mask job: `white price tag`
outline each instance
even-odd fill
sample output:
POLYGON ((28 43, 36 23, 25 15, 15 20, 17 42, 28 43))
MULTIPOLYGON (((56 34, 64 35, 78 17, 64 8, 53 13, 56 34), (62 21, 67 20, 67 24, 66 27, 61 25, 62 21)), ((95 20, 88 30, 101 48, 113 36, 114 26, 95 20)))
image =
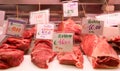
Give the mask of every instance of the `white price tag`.
POLYGON ((37 24, 37 29, 36 38, 39 39, 53 39, 54 28, 54 24, 37 24))
POLYGON ((3 25, 4 24, 5 12, 6 11, 0 11, 0 25, 3 25))
POLYGON ((21 37, 23 33, 25 26, 26 22, 24 20, 14 19, 8 19, 8 25, 6 34, 10 35, 15 36, 21 37))
POLYGON ((104 22, 102 21, 101 21, 94 19, 84 19, 83 22, 84 27, 83 28, 82 33, 87 33, 91 34, 102 35, 103 33, 104 22))
POLYGON ((56 33, 54 34, 53 43, 53 51, 60 52, 67 52, 72 51, 73 45, 73 33, 56 33))
POLYGON ((65 17, 78 16, 78 2, 74 2, 68 1, 67 3, 63 3, 63 11, 64 17, 65 17))
POLYGON ((50 14, 49 13, 49 9, 45 10, 44 10, 32 12, 30 14, 30 24, 48 24, 49 22, 49 18, 50 14))

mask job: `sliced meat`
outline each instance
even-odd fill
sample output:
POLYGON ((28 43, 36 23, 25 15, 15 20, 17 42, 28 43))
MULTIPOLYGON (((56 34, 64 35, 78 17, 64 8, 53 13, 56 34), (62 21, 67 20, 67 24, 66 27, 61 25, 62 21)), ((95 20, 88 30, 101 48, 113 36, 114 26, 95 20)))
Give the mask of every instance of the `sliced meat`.
POLYGON ((19 50, 13 49, 0 49, 0 69, 4 69, 12 67, 19 66, 23 60, 23 58, 24 52, 19 50))
POLYGON ((80 50, 79 46, 74 46, 73 51, 71 52, 62 52, 58 53, 57 58, 58 59, 60 64, 74 65, 79 68, 83 68, 83 56, 81 51, 80 50))
POLYGON ((81 45, 82 49, 86 55, 87 55, 89 59, 92 64, 93 68, 113 68, 118 67, 120 62, 119 58, 117 54, 112 47, 112 46, 109 45, 105 39, 95 36, 97 35, 90 34, 86 34, 88 35, 84 35, 82 36, 82 40, 81 45))

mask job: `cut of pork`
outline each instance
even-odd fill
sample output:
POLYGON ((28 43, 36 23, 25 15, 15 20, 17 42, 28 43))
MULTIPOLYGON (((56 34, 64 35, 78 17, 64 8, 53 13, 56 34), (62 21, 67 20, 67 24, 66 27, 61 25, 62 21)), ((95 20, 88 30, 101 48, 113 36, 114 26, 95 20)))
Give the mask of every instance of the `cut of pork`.
POLYGON ((73 65, 74 65, 79 68, 83 68, 83 56, 81 51, 80 50, 79 46, 74 46, 73 51, 71 52, 62 52, 58 53, 57 58, 58 59, 60 64, 73 65))
POLYGON ((12 67, 19 66, 23 60, 23 58, 24 52, 19 50, 13 49, 0 49, 0 69, 6 69, 12 67))
POLYGON ((90 34, 85 34, 87 35, 83 35, 81 39, 82 39, 81 46, 81 47, 84 52, 88 57, 90 61, 92 64, 93 68, 113 68, 118 67, 120 62, 119 58, 117 54, 112 47, 112 46, 109 45, 105 39, 97 37, 96 35, 90 34))

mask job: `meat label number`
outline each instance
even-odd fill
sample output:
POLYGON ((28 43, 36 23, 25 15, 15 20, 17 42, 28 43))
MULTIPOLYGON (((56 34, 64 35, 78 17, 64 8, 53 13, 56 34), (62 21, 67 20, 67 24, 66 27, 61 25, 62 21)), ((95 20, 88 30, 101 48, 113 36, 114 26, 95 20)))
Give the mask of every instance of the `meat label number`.
POLYGON ((14 26, 10 29, 14 32, 20 32, 21 30, 22 29, 14 26))

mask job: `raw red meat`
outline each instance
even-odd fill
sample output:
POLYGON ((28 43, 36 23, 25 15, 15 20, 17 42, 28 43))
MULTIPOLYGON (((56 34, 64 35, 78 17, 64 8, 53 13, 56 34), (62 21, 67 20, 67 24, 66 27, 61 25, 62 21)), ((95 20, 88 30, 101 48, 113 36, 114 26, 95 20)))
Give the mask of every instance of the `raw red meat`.
POLYGON ((33 28, 25 30, 23 33, 22 37, 26 39, 30 39, 34 37, 32 36, 34 36, 36 32, 36 28, 34 26, 33 28))
POLYGON ((82 49, 86 55, 87 55, 89 59, 92 64, 93 68, 114 68, 119 66, 120 62, 119 58, 117 54, 112 47, 112 46, 109 45, 105 39, 95 36, 97 35, 90 34, 86 34, 88 35, 84 35, 83 34, 82 39, 81 45, 82 49))
POLYGON ((61 32, 74 33, 74 37, 73 37, 75 41, 79 42, 80 41, 79 36, 81 35, 81 31, 82 29, 81 25, 75 23, 73 20, 69 19, 65 21, 62 21, 58 26, 58 31, 56 32, 61 32))
POLYGON ((13 49, 0 49, 0 69, 6 69, 12 67, 19 66, 23 60, 23 58, 24 52, 19 50, 13 49))
POLYGON ((52 43, 47 40, 37 40, 35 43, 35 45, 32 51, 31 56, 31 61, 37 66, 41 68, 48 68, 48 63, 52 61, 54 58, 56 54, 57 53, 53 52, 51 48, 52 48, 51 45, 52 43))
POLYGON ((25 52, 27 52, 29 48, 31 41, 29 39, 25 39, 21 38, 22 39, 13 37, 8 37, 4 43, 0 46, 0 48, 13 48, 11 49, 15 48, 13 49, 19 49, 25 52))
POLYGON ((83 68, 83 56, 81 50, 80 52, 80 47, 78 46, 74 46, 73 51, 71 52, 62 52, 58 53, 57 57, 59 61, 60 65, 61 64, 74 65, 79 68, 83 68))

